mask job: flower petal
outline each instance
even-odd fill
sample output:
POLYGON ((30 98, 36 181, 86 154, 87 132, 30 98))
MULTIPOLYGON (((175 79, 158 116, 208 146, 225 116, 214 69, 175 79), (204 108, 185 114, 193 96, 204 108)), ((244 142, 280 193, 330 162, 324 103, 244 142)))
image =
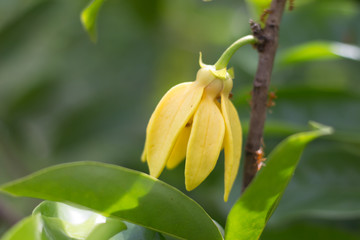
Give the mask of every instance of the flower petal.
POLYGON ((185 126, 193 115, 199 104, 204 90, 204 86, 196 83, 197 82, 191 82, 189 83, 182 83, 170 89, 161 100, 155 110, 149 122, 145 150, 146 148, 146 158, 148 163, 151 176, 158 177, 162 171, 170 155, 172 149, 180 132, 185 126))
POLYGON ((239 167, 242 148, 242 130, 239 118, 236 109, 228 97, 221 93, 221 106, 222 112, 224 119, 226 128, 224 140, 225 167, 225 186, 224 201, 226 202, 234 182, 236 178, 239 167))
POLYGON ((184 159, 186 155, 186 152, 189 139, 191 130, 191 126, 189 125, 182 129, 176 141, 174 148, 173 148, 169 158, 167 161, 166 166, 169 170, 174 168, 181 163, 184 159))
POLYGON ((141 155, 141 160, 142 162, 146 162, 147 158, 147 151, 148 139, 148 135, 150 127, 151 125, 152 127, 152 123, 154 118, 154 113, 153 113, 150 118, 149 122, 146 129, 146 135, 144 147, 143 151, 141 155))
POLYGON ((189 191, 197 187, 208 176, 215 166, 221 150, 225 131, 224 121, 220 111, 215 102, 214 98, 204 94, 198 109, 195 114, 187 151, 185 169, 185 181, 186 189, 189 191))
POLYGON ((143 151, 141 155, 141 160, 142 162, 146 162, 146 142, 145 140, 145 145, 143 151))

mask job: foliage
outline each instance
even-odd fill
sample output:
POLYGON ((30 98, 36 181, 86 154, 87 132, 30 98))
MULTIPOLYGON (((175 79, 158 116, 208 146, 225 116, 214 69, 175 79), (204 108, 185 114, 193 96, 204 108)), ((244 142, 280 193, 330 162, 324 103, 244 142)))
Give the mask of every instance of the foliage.
POLYGON ((33 197, 83 206, 107 216, 117 217, 146 227, 155 230, 184 239, 222 239, 221 235, 216 226, 211 219, 200 206, 177 190, 170 186, 145 174, 120 167, 102 163, 90 162, 80 162, 61 165, 48 168, 2 187, 3 191, 19 196, 33 197))
POLYGON ((38 240, 42 239, 73 240, 85 239, 89 240, 106 239, 116 240, 127 239, 161 240, 165 239, 162 235, 151 230, 114 218, 107 218, 95 213, 85 210, 80 209, 63 204, 48 201, 44 201, 35 209, 32 216, 24 219, 20 222, 2 238, 3 240, 12 239, 19 239, 38 240))
POLYGON ((229 214, 226 227, 226 239, 258 239, 274 211, 279 203, 284 191, 294 172, 303 150, 308 142, 322 135, 331 134, 332 130, 330 128, 314 124, 321 129, 307 132, 296 134, 289 137, 278 145, 271 153, 265 167, 261 170, 248 188, 236 203, 229 214))
MULTIPOLYGON (((223 239, 219 231, 211 219, 200 206, 175 189, 166 184, 140 173, 112 165, 92 162, 81 162, 61 165, 45 169, 24 178, 2 186, 0 190, 18 196, 34 197, 49 200, 79 205, 101 213, 106 216, 117 217, 157 231, 183 239, 223 239)), ((292 176, 300 156, 306 144, 314 138, 331 133, 331 129, 320 126, 320 129, 291 136, 279 145, 270 156, 267 167, 263 169, 236 204, 230 213, 226 227, 226 239, 256 239, 261 233, 275 208, 280 200, 281 196, 292 176)), ((51 218, 55 214, 46 215, 56 211, 57 204, 45 202, 33 212, 42 212, 44 233, 52 233, 45 239, 61 239, 64 231, 58 231, 59 220, 51 218)), ((108 227, 107 220, 101 232, 114 232, 114 226, 120 226, 113 223, 108 227)), ((63 211, 62 216, 72 215, 63 211)), ((75 230, 80 232, 81 227, 76 226, 75 230)), ((93 220, 90 224, 94 225, 94 218, 88 218, 93 220)), ((90 228, 87 220, 85 227, 90 228)), ((38 227, 33 227, 34 231, 38 231, 38 227)), ((91 239, 92 234, 86 239, 91 239)), ((23 227, 18 231, 23 231, 23 227)))
POLYGON ((88 32, 90 37, 92 40, 92 41, 96 42, 97 38, 96 20, 98 15, 98 13, 104 1, 105 0, 94 0, 82 11, 81 16, 81 20, 84 27, 88 32))
MULTIPOLYGON (((2 19, 0 23, 0 139, 0 183, 5 183, 55 164, 78 161, 93 161, 111 163, 144 172, 149 171, 139 160, 143 145, 146 123, 155 105, 166 90, 177 83, 194 80, 199 51, 204 52, 204 62, 213 63, 227 45, 240 36, 249 34, 248 18, 259 19, 260 9, 249 14, 255 1, 215 1, 207 2, 187 0, 123 1, 105 1, 98 16, 98 41, 96 45, 91 43, 79 20, 79 15, 89 1, 0 0, 0 12, 2 19)), ((358 239, 360 226, 359 158, 360 134, 359 121, 360 90, 357 77, 359 65, 357 54, 360 44, 359 15, 359 1, 308 0, 295 2, 295 10, 286 12, 281 25, 279 50, 273 74, 271 90, 277 95, 276 105, 269 110, 265 131, 266 155, 283 139, 291 134, 305 130, 309 119, 334 127, 334 134, 318 140, 306 148, 293 178, 284 192, 281 202, 265 228, 262 239, 358 239), (352 51, 334 51, 333 46, 344 46, 352 51)), ((241 175, 237 179, 227 204, 222 201, 223 166, 219 164, 207 180, 197 189, 186 194, 198 202, 210 216, 224 226, 227 214, 240 195, 241 175)), ((248 46, 236 52, 231 62, 235 70, 233 97, 246 134, 251 85, 257 64, 255 51, 248 46)), ((1 194, 0 204, 17 216, 26 217, 38 203, 25 199, 17 199, 1 194)), ((161 180, 185 192, 182 167, 163 173, 161 180)), ((7 234, 13 234, 20 228, 29 236, 38 218, 29 216, 7 234)), ((10 225, 0 221, 0 230, 4 232, 10 225)), ((261 169, 266 170, 270 163, 261 169)))

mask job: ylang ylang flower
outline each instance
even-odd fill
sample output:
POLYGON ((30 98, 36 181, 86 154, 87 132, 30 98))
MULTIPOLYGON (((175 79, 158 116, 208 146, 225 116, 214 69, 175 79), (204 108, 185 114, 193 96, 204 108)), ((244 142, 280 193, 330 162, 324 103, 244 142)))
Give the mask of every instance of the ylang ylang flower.
POLYGON ((170 169, 175 167, 186 157, 185 168, 185 184, 188 191, 192 190, 204 181, 214 168, 220 153, 223 147, 225 158, 225 187, 224 200, 227 200, 238 171, 240 161, 242 140, 242 131, 240 121, 236 110, 229 97, 233 84, 231 76, 226 69, 216 70, 214 66, 203 64, 200 59, 201 67, 197 74, 195 81, 182 83, 171 88, 163 97, 157 106, 151 117, 147 127, 145 148, 142 157, 142 161, 147 161, 151 176, 159 177, 165 166, 170 169))

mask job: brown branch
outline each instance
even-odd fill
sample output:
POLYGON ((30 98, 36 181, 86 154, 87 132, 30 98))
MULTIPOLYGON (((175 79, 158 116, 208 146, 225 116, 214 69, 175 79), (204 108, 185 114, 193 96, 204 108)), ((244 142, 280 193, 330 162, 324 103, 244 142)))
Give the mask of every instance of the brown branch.
POLYGON ((248 186, 258 171, 258 156, 257 152, 262 146, 263 131, 266 118, 268 92, 271 76, 274 60, 278 44, 278 35, 281 18, 286 4, 286 0, 272 0, 269 11, 269 15, 264 29, 259 29, 258 25, 251 23, 254 36, 255 36, 261 41, 257 46, 259 54, 258 68, 255 77, 253 85, 251 108, 251 114, 249 130, 245 148, 245 162, 243 180, 243 190, 248 186))

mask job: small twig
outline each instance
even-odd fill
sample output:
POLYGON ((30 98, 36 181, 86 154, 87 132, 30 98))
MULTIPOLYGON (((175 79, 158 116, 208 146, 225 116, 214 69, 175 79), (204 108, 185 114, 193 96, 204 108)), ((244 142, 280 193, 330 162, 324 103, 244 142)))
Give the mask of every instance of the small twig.
POLYGON ((249 131, 245 147, 245 161, 243 181, 243 190, 248 186, 258 171, 257 159, 258 159, 257 151, 261 148, 261 144, 263 136, 263 131, 266 117, 267 107, 268 92, 271 76, 274 60, 278 44, 278 35, 281 18, 286 4, 286 0, 272 0, 268 17, 266 23, 265 28, 259 30, 259 26, 253 22, 250 23, 254 36, 258 38, 262 42, 257 45, 257 49, 259 53, 259 58, 258 67, 253 84, 251 112, 249 131))

